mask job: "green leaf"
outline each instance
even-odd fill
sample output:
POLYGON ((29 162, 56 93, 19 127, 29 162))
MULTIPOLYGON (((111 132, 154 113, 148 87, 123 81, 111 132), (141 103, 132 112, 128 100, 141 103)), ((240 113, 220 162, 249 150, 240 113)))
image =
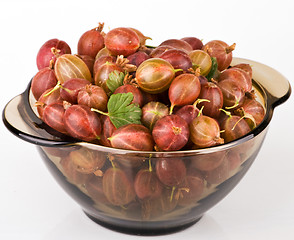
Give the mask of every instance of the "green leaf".
POLYGON ((130 93, 119 93, 111 95, 109 99, 107 107, 108 107, 108 115, 111 121, 114 125, 117 128, 122 127, 121 126, 134 123, 137 124, 141 124, 141 118, 142 112, 141 108, 136 105, 131 103, 133 99, 133 94, 129 92, 130 93))
POLYGON ((123 82, 125 75, 123 72, 120 72, 116 70, 114 70, 114 71, 110 73, 108 79, 106 80, 106 84, 109 89, 112 93, 119 87, 123 85, 123 82))
POLYGON ((208 80, 209 81, 212 79, 210 78, 214 78, 217 72, 218 66, 218 65, 217 61, 215 57, 211 57, 212 62, 212 66, 210 71, 206 77, 208 80))

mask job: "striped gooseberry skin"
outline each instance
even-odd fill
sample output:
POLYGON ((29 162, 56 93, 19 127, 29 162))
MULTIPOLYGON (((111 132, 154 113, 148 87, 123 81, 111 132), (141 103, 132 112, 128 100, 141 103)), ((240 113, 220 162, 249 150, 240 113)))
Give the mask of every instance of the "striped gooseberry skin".
POLYGON ((185 37, 180 40, 183 40, 190 44, 193 50, 197 50, 197 49, 201 50, 203 46, 203 42, 199 39, 195 37, 185 37))
POLYGON ((109 139, 112 147, 117 148, 130 150, 141 151, 152 151, 154 146, 154 142, 151 134, 149 130, 144 126, 140 124, 127 124, 114 130, 113 134, 112 135, 109 139))
POLYGON ((200 74, 204 76, 205 76, 210 72, 212 65, 212 61, 210 56, 209 55, 209 54, 202 50, 194 50, 189 53, 189 56, 191 59, 193 66, 196 66, 193 68, 200 68, 200 74))
POLYGON ((220 82, 226 79, 232 79, 246 92, 250 92, 252 89, 252 79, 251 79, 249 74, 246 71, 239 68, 230 68, 225 70, 220 73, 218 81, 220 82))
POLYGON ((116 168, 111 168, 107 169, 103 176, 102 182, 103 190, 104 194, 109 202, 114 205, 117 206, 121 206, 129 203, 135 199, 136 195, 132 182, 128 177, 128 176, 122 169, 116 168))
POLYGON ((105 92, 109 95, 111 94, 111 90, 108 88, 107 83, 106 83, 110 73, 114 71, 123 72, 122 68, 115 63, 113 62, 108 62, 108 61, 101 66, 100 66, 96 72, 94 77, 95 85, 102 87, 105 92))
POLYGON ((232 66, 232 68, 236 68, 244 70, 249 76, 251 80, 252 78, 252 67, 249 65, 251 64, 242 63, 232 66))
POLYGON ((221 81, 217 84, 220 89, 221 89, 223 96, 223 106, 227 109, 235 109, 241 107, 245 99, 245 92, 241 86, 233 79, 232 78, 228 78, 221 81))
POLYGON ((111 54, 115 56, 120 55, 122 55, 126 57, 136 52, 140 46, 140 40, 136 32, 130 29, 130 28, 118 27, 120 28, 115 28, 109 31, 105 36, 104 40, 106 48, 110 51, 111 54))
POLYGON ((52 88, 57 84, 57 80, 53 69, 49 67, 46 67, 38 71, 38 73, 33 77, 31 85, 31 89, 33 94, 36 100, 37 99, 38 100, 43 93, 48 89, 52 88))
POLYGON ((185 191, 185 190, 181 192, 181 196, 179 199, 179 205, 184 206, 188 206, 196 202, 199 200, 204 191, 205 187, 205 181, 202 173, 196 169, 190 168, 189 168, 187 172, 187 175, 184 180, 180 185, 179 188, 185 189, 189 189, 189 191, 185 191))
POLYGON ((92 175, 82 173, 76 170, 76 166, 74 166, 72 159, 68 156, 60 158, 60 163, 62 171, 62 172, 66 177, 69 182, 75 184, 84 184, 87 182, 88 182, 92 175))
POLYGON ((77 55, 76 53, 76 56, 83 60, 85 64, 86 64, 90 71, 93 77, 93 71, 95 60, 96 59, 92 57, 87 55, 77 55))
POLYGON ((160 45, 162 46, 159 46, 153 49, 152 50, 149 55, 152 58, 157 58, 162 54, 167 51, 171 49, 175 49, 174 47, 165 45, 160 45))
POLYGON ((221 90, 215 83, 211 82, 206 82, 201 85, 201 90, 199 96, 200 99, 205 99, 209 101, 204 101, 197 104, 199 110, 202 106, 203 107, 203 111, 202 109, 203 114, 209 116, 213 118, 218 118, 220 114, 221 110, 220 110, 223 106, 223 94, 221 90))
POLYGON ((59 90, 53 91, 53 88, 49 88, 51 89, 46 90, 40 97, 36 103, 38 113, 41 119, 43 118, 43 114, 45 107, 49 105, 54 103, 61 102, 63 101, 60 96, 60 92, 59 90))
POLYGON ((189 124, 193 121, 193 119, 197 117, 199 113, 199 109, 194 105, 186 105, 176 110, 174 114, 180 116, 182 118, 189 124))
POLYGON ((152 135, 156 144, 158 148, 164 151, 174 151, 179 150, 185 146, 189 139, 189 127, 186 121, 179 116, 177 115, 171 114, 173 115, 168 115, 162 118, 161 118, 156 122, 152 131, 152 135))
POLYGON ((228 68, 230 65, 232 61, 232 51, 233 51, 235 47, 235 43, 231 46, 224 42, 219 40, 213 40, 211 41, 210 41, 203 46, 203 50, 207 52, 211 57, 215 57, 217 61, 218 65, 218 70, 221 71, 222 71, 228 68))
POLYGON ((199 95, 200 94, 201 86, 200 82, 198 78, 195 74, 185 73, 176 77, 172 82, 169 88, 169 92, 168 92, 170 103, 171 101, 171 108, 172 108, 177 105, 179 106, 183 106, 195 102, 199 95))
POLYGON ((110 116, 102 115, 100 117, 102 126, 102 130, 99 143, 103 145, 104 146, 111 147, 111 143, 109 139, 107 138, 110 138, 116 128, 111 121, 109 117, 110 116))
POLYGON ((150 58, 150 57, 146 52, 142 51, 138 51, 128 56, 127 58, 129 61, 129 63, 134 65, 138 67, 141 63, 150 58))
MULTIPOLYGON (((252 116, 255 122, 255 124, 256 126, 260 124, 263 120, 265 115, 265 109, 262 104, 255 99, 247 98, 245 98, 245 100, 243 104, 242 105, 241 109, 237 109, 234 113, 236 113, 236 115, 240 115, 240 116, 248 114, 252 116)), ((245 120, 250 122, 250 120, 245 117, 245 120)))
POLYGON ((52 52, 53 47, 57 52, 58 50, 58 55, 69 54, 71 54, 71 49, 67 43, 58 39, 51 39, 47 41, 41 46, 41 47, 38 52, 36 60, 37 64, 38 70, 40 70, 46 67, 48 67, 50 66, 50 62, 52 59, 55 63, 56 57, 53 50, 52 52))
POLYGON ((138 88, 134 85, 130 84, 126 84, 119 87, 115 90, 113 94, 122 93, 126 93, 131 92, 133 95, 133 101, 130 103, 136 104, 141 107, 142 107, 143 103, 143 96, 139 88, 138 88))
MULTIPOLYGON (((104 194, 103 190, 103 186, 102 182, 103 178, 101 176, 89 175, 92 177, 86 182, 85 183, 85 188, 87 191, 87 192, 93 201, 98 203, 109 204, 109 202, 104 194)), ((85 175, 87 176, 88 175, 84 174, 85 175)))
POLYGON ((225 141, 220 137, 220 128, 218 122, 213 118, 204 115, 200 115, 195 118, 189 125, 190 129, 190 138, 195 145, 199 148, 209 147, 214 146, 220 144, 221 144, 225 141))
POLYGON ((160 181, 165 185, 172 187, 176 186, 182 183, 186 175, 187 170, 185 164, 183 160, 179 158, 161 158, 156 161, 156 173, 160 181))
POLYGON ((101 34, 102 28, 103 30, 103 25, 99 26, 99 27, 89 30, 84 33, 83 33, 78 42, 77 50, 79 55, 87 55, 93 57, 91 58, 95 58, 97 54, 104 46, 104 39, 103 34, 101 34))
POLYGON ((157 58, 151 58, 141 63, 136 72, 136 77, 137 83, 142 90, 148 93, 155 94, 163 92, 167 90, 175 76, 175 71, 172 65, 167 61, 163 59, 157 58))
POLYGON ((104 90, 100 87, 95 85, 89 84, 88 84, 78 92, 77 99, 78 104, 85 105, 91 108, 94 108, 103 111, 105 111, 107 108, 108 97, 104 90))
POLYGON ((235 115, 234 115, 227 117, 221 124, 221 129, 224 130, 221 134, 221 135, 225 142, 229 142, 239 138, 245 135, 251 131, 251 129, 248 124, 244 119, 239 116, 235 115))
POLYGON ((80 58, 77 56, 69 54, 64 54, 60 56, 59 56, 56 61, 54 67, 55 74, 58 81, 62 84, 66 82, 68 80, 72 78, 79 78, 88 80, 91 84, 92 80, 92 76, 90 71, 88 67, 84 61, 80 58))
POLYGON ((90 85, 89 81, 85 79, 77 78, 73 78, 69 79, 63 84, 61 89, 60 90, 60 95, 62 99, 72 104, 76 104, 77 102, 77 98, 80 90, 82 90, 85 86, 90 85))
POLYGON ((214 152, 209 154, 197 155, 192 157, 190 163, 189 168, 193 169, 193 168, 198 170, 201 171, 210 171, 218 167, 223 162, 226 157, 226 151, 217 151, 219 152, 214 152))
POLYGON ((183 40, 177 39, 168 39, 164 41, 158 46, 171 46, 171 47, 185 51, 187 53, 188 53, 193 50, 192 46, 190 44, 183 40))
POLYGON ((134 180, 134 186, 136 194, 140 199, 153 199, 158 197, 161 195, 163 187, 156 174, 155 171, 151 171, 148 169, 140 169, 137 173, 134 180))
POLYGON ((157 120, 169 114, 169 110, 167 106, 164 104, 160 102, 154 101, 150 101, 152 102, 149 102, 142 107, 142 114, 141 121, 143 124, 145 126, 152 131, 153 128, 157 120))
POLYGON ((192 67, 192 62, 190 58, 187 53, 182 50, 176 49, 171 49, 162 53, 159 57, 160 58, 164 59, 170 63, 175 69, 181 69, 184 70, 179 72, 176 74, 182 73, 192 67))
POLYGON ((106 157, 102 154, 101 154, 97 151, 91 150, 86 148, 83 148, 70 152, 68 157, 70 158, 73 164, 73 166, 76 170, 77 171, 85 174, 89 174, 94 173, 98 170, 99 170, 104 166, 106 159, 106 157))
POLYGON ((57 131, 62 133, 67 134, 67 132, 63 121, 64 117, 65 110, 63 104, 64 103, 58 102, 56 103, 54 103, 50 104, 44 108, 42 120, 49 126, 57 131))
POLYGON ((115 63, 116 61, 116 57, 107 55, 103 56, 102 56, 96 59, 94 63, 93 70, 93 75, 95 78, 96 73, 101 66, 107 62, 115 63))
POLYGON ((91 110, 88 106, 80 105, 71 105, 71 106, 67 108, 64 114, 64 122, 65 128, 67 131, 72 137, 80 139, 86 141, 92 141, 96 139, 99 139, 99 136, 101 132, 101 124, 100 119, 96 113, 92 111, 91 110))

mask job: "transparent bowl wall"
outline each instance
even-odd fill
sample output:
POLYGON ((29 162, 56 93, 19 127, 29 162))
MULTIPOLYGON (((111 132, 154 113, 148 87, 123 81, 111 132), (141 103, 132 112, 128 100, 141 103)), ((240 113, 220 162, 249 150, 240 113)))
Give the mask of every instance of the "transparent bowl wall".
POLYGON ((52 175, 60 185, 81 207, 86 214, 93 220, 102 225, 115 230, 136 234, 150 235, 168 233, 183 229, 197 222, 205 212, 226 196, 238 183, 252 164, 260 149, 267 132, 274 108, 288 99, 292 90, 288 81, 277 71, 265 65, 246 59, 234 58, 232 65, 240 63, 248 63, 252 66, 254 87, 259 100, 264 106, 266 110, 266 115, 262 123, 247 135, 232 142, 218 146, 204 149, 172 152, 146 152, 132 151, 110 148, 77 140, 54 131, 39 119, 34 106, 35 100, 32 96, 29 85, 25 92, 12 99, 6 106, 3 112, 3 120, 7 128, 18 137, 36 145, 41 156, 52 175), (155 163, 164 157, 169 161, 184 161, 188 176, 180 186, 163 186, 160 194, 150 199, 140 199, 134 195, 133 184, 135 177, 139 170, 151 168, 155 175, 155 163), (78 169, 75 163, 79 157, 93 165, 94 160, 97 164, 97 168, 87 172, 83 169, 78 169), (115 166, 116 172, 108 182, 104 178, 108 170, 113 168, 112 162, 115 166), (105 196, 104 191, 111 192, 111 200, 105 196), (103 166, 100 170, 101 162, 103 166))

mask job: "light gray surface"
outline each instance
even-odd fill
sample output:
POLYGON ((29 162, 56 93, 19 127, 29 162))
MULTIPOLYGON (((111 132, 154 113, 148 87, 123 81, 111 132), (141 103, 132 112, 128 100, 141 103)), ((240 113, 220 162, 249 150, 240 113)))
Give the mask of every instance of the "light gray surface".
MULTIPOLYGON (((240 3, 235 1, 164 1, 65 1, 30 1, 2 0, 0 4, 1 13, 0 18, 1 30, 0 45, 1 91, 0 104, 1 110, 10 99, 23 91, 31 78, 37 71, 35 60, 37 52, 42 44, 49 39, 56 38, 67 41, 75 54, 77 41, 82 33, 97 26, 98 22, 105 22, 105 30, 116 27, 135 27, 154 39, 148 44, 155 45, 168 38, 179 38, 189 36, 201 38, 205 42, 215 39, 223 40, 229 43, 237 42, 235 56, 247 58, 264 63, 278 70, 293 83, 294 77, 293 64, 294 22, 292 1, 248 1, 240 3)), ((195 225, 184 231, 168 236, 169 239, 245 239, 272 240, 281 239, 285 240, 294 238, 294 197, 293 184, 294 180, 293 141, 293 122, 294 96, 287 102, 276 109, 264 144, 254 164, 241 182, 226 198, 213 208, 195 225)), ((0 178, 1 187, 0 208, 0 239, 44 239, 132 239, 140 238, 118 233, 103 228, 89 220, 74 201, 60 188, 50 175, 33 145, 22 141, 7 131, 0 122, 1 165, 0 178)), ((166 235, 147 239, 167 239, 166 235)))

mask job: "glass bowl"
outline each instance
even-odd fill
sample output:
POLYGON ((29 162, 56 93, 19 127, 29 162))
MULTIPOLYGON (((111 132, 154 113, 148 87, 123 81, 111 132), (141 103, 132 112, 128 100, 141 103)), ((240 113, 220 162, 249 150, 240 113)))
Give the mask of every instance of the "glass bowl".
MULTIPOLYGON (((253 70, 253 86, 259 100, 264 106, 266 110, 266 114, 262 123, 249 133, 241 138, 226 144, 203 149, 169 152, 145 152, 116 149, 77 140, 64 135, 53 130, 39 119, 34 105, 35 101, 30 91, 30 83, 24 92, 11 100, 6 106, 3 112, 3 120, 7 128, 18 137, 28 142, 35 144, 41 156, 52 175, 64 190, 78 203, 89 218, 101 225, 114 230, 133 234, 152 235, 169 233, 184 229, 196 223, 203 215, 207 211, 220 201, 235 187, 245 174, 257 156, 267 132, 273 113, 274 108, 288 99, 291 92, 290 83, 279 73, 270 67, 254 61, 234 57, 232 64, 247 63, 251 65, 253 70), (158 183, 156 176, 156 164, 165 168, 166 164, 179 164, 179 169, 184 168, 186 175, 183 182, 176 186, 164 186, 158 183), (144 181, 150 184, 146 188, 152 189, 152 194, 146 196, 144 186, 136 190, 141 193, 136 195, 134 188, 134 182, 139 181, 139 173, 144 181)), ((164 173, 168 176, 175 176, 180 173, 171 174, 167 168, 164 173)))

